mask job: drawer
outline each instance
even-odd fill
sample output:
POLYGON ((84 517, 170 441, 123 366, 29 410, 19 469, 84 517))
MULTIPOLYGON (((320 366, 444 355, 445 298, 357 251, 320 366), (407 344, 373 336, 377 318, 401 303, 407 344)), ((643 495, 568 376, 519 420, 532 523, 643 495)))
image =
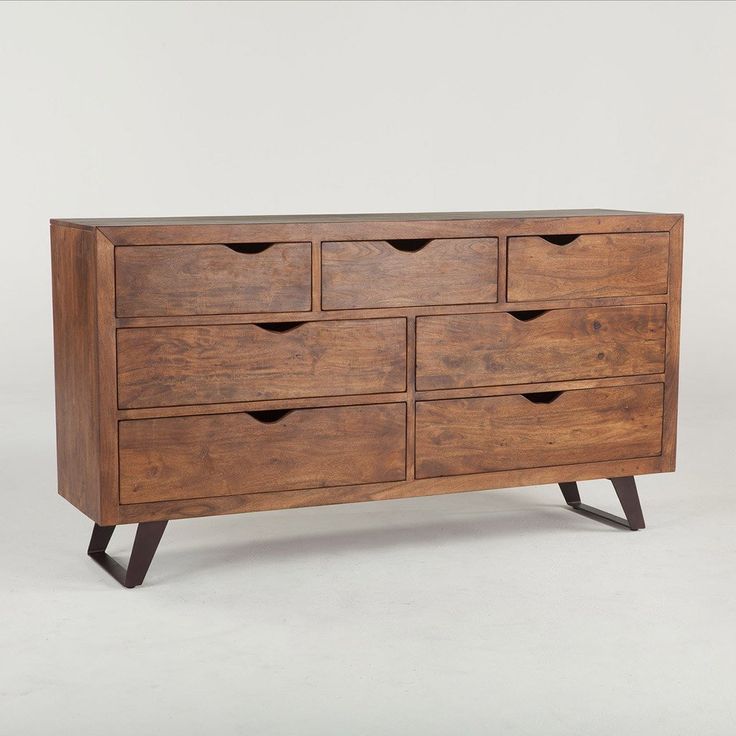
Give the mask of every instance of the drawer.
POLYGON ((416 472, 418 478, 434 477, 655 456, 661 453, 663 402, 663 383, 531 394, 418 402, 416 409, 416 472))
POLYGON ((116 247, 115 254, 117 317, 192 315, 296 311, 308 311, 311 307, 311 245, 307 243, 259 243, 261 244, 140 246, 116 247))
POLYGON ((118 330, 118 399, 120 408, 165 406, 404 391, 406 387, 406 319, 382 319, 163 327, 159 328, 128 328, 118 330))
POLYGON ((513 302, 541 300, 610 297, 665 294, 667 290, 669 233, 665 232, 646 233, 594 234, 572 236, 547 236, 511 237, 508 241, 508 300, 513 302))
POLYGON ((406 404, 397 403, 370 405, 147 419, 121 421, 119 427, 120 499, 123 504, 372 483, 405 480, 406 404))
POLYGON ((416 385, 418 390, 426 390, 527 383, 662 373, 664 369, 666 317, 666 305, 651 305, 571 309, 418 317, 416 349, 417 372, 416 385))
POLYGON ((457 239, 322 242, 322 307, 329 310, 340 309, 481 303, 497 301, 497 270, 498 242, 496 238, 463 238, 457 239))

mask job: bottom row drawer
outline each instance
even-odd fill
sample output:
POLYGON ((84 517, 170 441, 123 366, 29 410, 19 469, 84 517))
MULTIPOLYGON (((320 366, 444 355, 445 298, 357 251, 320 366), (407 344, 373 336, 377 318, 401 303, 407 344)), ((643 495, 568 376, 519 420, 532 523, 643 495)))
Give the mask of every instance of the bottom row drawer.
MULTIPOLYGON (((406 403, 364 405, 174 417, 121 421, 119 426, 120 500, 122 504, 399 481, 406 479, 406 403)), ((649 384, 518 395, 421 401, 416 404, 416 478, 425 478, 654 456, 661 453, 663 384, 649 384)))
POLYGON ((416 477, 423 478, 645 457, 660 455, 663 412, 663 383, 530 394, 418 402, 416 418, 416 477))
POLYGON ((338 486, 402 480, 406 478, 406 405, 401 403, 302 409, 290 411, 265 411, 121 421, 119 427, 120 503, 132 503, 338 486))

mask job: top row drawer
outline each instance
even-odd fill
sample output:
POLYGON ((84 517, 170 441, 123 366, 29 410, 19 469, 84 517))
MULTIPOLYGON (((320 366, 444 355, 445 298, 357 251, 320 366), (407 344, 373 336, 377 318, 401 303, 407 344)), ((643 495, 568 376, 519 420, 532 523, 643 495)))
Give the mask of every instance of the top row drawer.
MULTIPOLYGON (((226 245, 125 246, 116 248, 116 299, 117 317, 130 317, 309 311, 311 307, 311 244, 306 242, 289 243, 226 245)), ((498 238, 456 238, 424 240, 323 242, 322 247, 322 309, 342 309, 483 303, 497 301, 498 238)))
MULTIPOLYGON (((116 312, 119 317, 167 316, 308 311, 312 308, 311 244, 307 242, 286 243, 143 246, 116 247, 116 312)), ((498 241, 497 237, 412 240, 336 241, 321 243, 322 310, 492 303, 497 302, 498 241)), ((663 294, 667 292, 669 234, 663 233, 639 233, 510 237, 508 241, 507 298, 510 302, 663 294)))
POLYGON ((115 248, 116 292, 116 314, 120 317, 162 316, 307 311, 311 309, 311 244, 307 242, 288 243, 225 245, 124 246, 115 248))
POLYGON ((327 310, 364 308, 487 303, 497 302, 497 274, 498 238, 454 238, 456 239, 344 241, 322 243, 322 307, 327 310))
POLYGON ((507 273, 507 298, 509 302, 667 294, 669 238, 669 232, 651 232, 647 233, 627 233, 513 237, 509 238, 507 273))

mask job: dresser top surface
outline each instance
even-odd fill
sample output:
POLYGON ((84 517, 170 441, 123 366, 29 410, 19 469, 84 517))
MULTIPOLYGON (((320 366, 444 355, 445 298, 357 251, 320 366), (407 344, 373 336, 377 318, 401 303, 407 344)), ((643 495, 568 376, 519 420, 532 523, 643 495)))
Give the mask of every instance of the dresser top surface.
POLYGON ((78 218, 52 219, 50 224, 63 225, 88 229, 96 228, 204 225, 262 225, 370 222, 478 220, 560 218, 573 217, 636 216, 648 215, 671 214, 607 209, 571 209, 563 210, 492 211, 480 212, 383 213, 353 214, 313 214, 291 215, 250 216, 161 217, 157 218, 78 218))

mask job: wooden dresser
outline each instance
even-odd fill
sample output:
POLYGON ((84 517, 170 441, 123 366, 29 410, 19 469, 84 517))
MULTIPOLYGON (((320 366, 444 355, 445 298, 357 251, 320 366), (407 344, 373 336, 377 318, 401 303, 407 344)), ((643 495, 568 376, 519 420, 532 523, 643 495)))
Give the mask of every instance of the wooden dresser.
POLYGON ((142 583, 168 519, 551 483, 560 484, 565 500, 576 512, 638 530, 644 524, 633 475, 675 470, 682 215, 581 209, 566 211, 51 221, 59 493, 95 522, 89 554, 128 588, 142 583), (610 477, 627 518, 610 515, 582 504, 576 481, 610 477), (127 570, 104 551, 116 524, 139 523, 127 570))

